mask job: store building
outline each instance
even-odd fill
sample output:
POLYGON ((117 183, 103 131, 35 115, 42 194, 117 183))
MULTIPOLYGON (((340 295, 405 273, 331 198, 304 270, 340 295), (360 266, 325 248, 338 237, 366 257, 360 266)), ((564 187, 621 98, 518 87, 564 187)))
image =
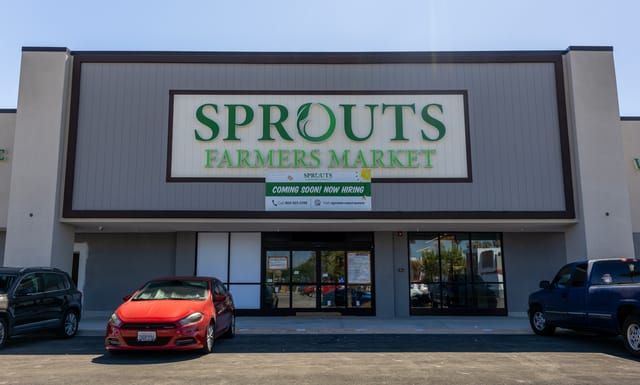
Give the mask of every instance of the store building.
POLYGON ((176 275, 214 275, 229 284, 241 314, 292 315, 301 313, 346 314, 393 317, 442 315, 525 315, 527 295, 566 262, 586 258, 635 256, 640 246, 640 207, 629 198, 640 194, 640 119, 619 117, 613 51, 610 47, 571 47, 564 51, 331 53, 80 52, 60 48, 23 48, 17 110, 0 110, 0 264, 7 266, 48 265, 71 271, 83 292, 86 312, 111 312, 125 296, 150 277, 176 275))

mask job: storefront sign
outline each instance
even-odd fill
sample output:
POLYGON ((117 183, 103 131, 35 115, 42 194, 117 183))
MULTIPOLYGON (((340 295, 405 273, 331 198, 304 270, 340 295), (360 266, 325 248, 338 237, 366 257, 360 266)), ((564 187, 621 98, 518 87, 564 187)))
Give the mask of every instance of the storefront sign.
POLYGON ((374 169, 377 178, 467 178, 469 174, 468 165, 468 129, 466 125, 466 93, 462 91, 441 93, 390 93, 355 94, 351 93, 319 94, 263 93, 253 92, 241 94, 232 93, 204 94, 173 91, 171 95, 170 146, 170 178, 216 178, 263 177, 268 170, 352 170, 366 168, 374 169))
POLYGON ((347 256, 348 262, 348 280, 350 284, 371 284, 370 252, 349 252, 347 256))
POLYGON ((8 160, 8 151, 6 149, 0 148, 0 161, 3 161, 8 160))
POLYGON ((271 270, 284 270, 288 269, 288 257, 286 256, 269 256, 268 259, 268 269, 271 270))
POLYGON ((265 211, 366 211, 371 210, 371 169, 365 169, 348 171, 310 171, 304 172, 298 171, 294 172, 266 171, 265 211))

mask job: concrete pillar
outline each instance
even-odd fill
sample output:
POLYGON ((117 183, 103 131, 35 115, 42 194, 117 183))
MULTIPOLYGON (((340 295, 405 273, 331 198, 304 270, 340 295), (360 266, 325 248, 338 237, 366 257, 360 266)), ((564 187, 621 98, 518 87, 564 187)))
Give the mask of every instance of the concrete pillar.
POLYGON ((59 222, 64 170, 64 148, 66 133, 70 84, 71 58, 67 49, 34 49, 24 48, 22 54, 22 59, 12 163, 4 263, 7 266, 52 266, 72 271, 74 230, 71 226, 59 222))
POLYGON ((394 304, 396 300, 395 298, 394 275, 394 253, 392 233, 388 232, 374 232, 374 239, 375 250, 374 261, 375 285, 376 316, 390 318, 395 316, 394 304))
POLYGON ((623 142, 620 124, 616 82, 612 49, 606 48, 571 48, 565 58, 565 67, 570 130, 571 134, 575 192, 578 223, 566 232, 567 261, 612 257, 634 257, 630 208, 630 200, 627 186, 626 171, 623 156, 623 142))

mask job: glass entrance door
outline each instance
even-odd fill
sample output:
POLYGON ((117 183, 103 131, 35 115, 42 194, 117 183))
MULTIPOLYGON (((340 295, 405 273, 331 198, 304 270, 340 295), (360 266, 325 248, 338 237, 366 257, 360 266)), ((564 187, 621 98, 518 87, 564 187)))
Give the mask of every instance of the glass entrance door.
POLYGON ((373 256, 370 250, 321 247, 301 249, 287 249, 280 247, 264 250, 265 256, 262 310, 282 314, 314 311, 325 312, 339 312, 345 314, 373 314, 373 256))

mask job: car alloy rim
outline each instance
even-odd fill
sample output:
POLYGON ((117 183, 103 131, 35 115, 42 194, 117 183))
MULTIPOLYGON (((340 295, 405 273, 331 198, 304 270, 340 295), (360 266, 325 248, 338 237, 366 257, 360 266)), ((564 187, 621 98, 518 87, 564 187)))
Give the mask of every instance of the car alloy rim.
POLYGON ((628 327, 627 332, 627 340, 629 344, 629 345, 633 350, 638 351, 640 350, 640 327, 637 323, 633 323, 628 327))
POLYGON ((2 343, 4 341, 5 337, 5 330, 4 323, 0 322, 0 343, 2 343))
POLYGON ((543 313, 538 311, 539 312, 535 312, 534 317, 534 326, 539 330, 543 330, 545 327, 546 321, 544 316, 543 313))
POLYGON ((69 313, 68 313, 65 319, 65 331, 66 335, 72 335, 75 333, 77 326, 77 321, 75 313, 71 312, 69 313))
POLYGON ((212 350, 214 342, 214 328, 212 324, 209 324, 209 325, 207 329, 207 335, 206 340, 207 346, 209 350, 212 350))

